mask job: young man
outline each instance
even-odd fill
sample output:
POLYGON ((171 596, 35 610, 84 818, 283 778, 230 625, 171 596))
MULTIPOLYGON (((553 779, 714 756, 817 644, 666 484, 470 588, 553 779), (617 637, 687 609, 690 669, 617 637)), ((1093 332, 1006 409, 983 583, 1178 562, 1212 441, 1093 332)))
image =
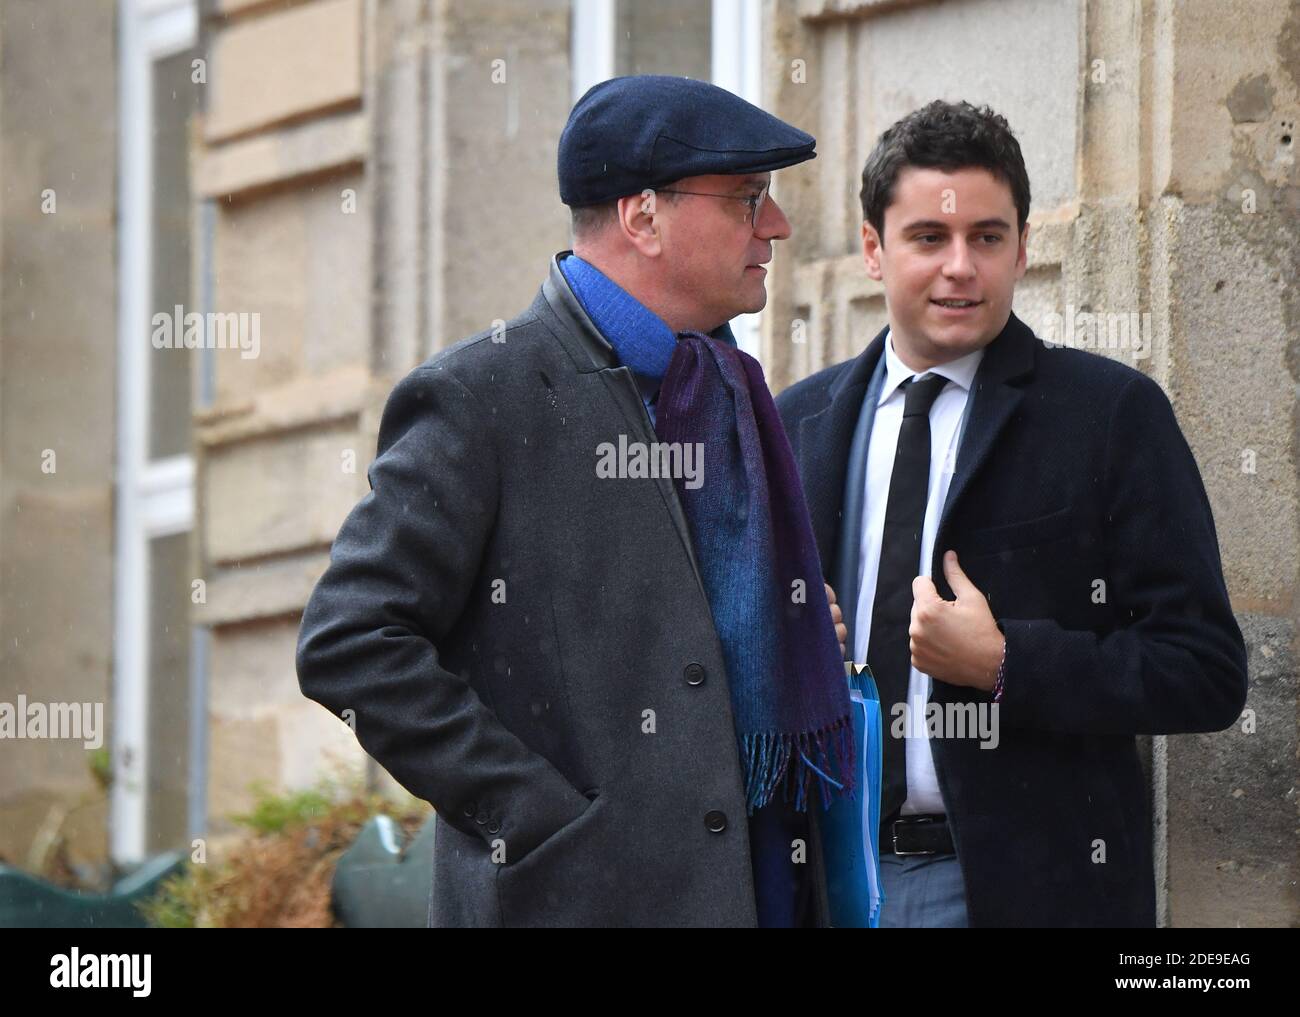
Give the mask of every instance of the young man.
POLYGON ((575 251, 558 254, 533 305, 498 333, 482 332, 431 358, 399 383, 385 405, 368 494, 345 520, 302 621, 297 663, 302 691, 337 714, 353 710, 357 739, 396 779, 438 809, 430 925, 494 925, 826 925, 827 901, 805 799, 827 790, 850 722, 842 661, 795 467, 769 392, 729 336, 728 319, 765 306, 764 265, 791 227, 769 192, 772 171, 813 158, 815 139, 721 89, 685 79, 644 76, 595 85, 574 107, 558 148, 561 199, 574 210, 575 251))
POLYGON ((1029 184, 1018 144, 1003 117, 971 105, 934 102, 885 130, 864 167, 862 246, 867 273, 884 284, 889 324, 857 358, 822 371, 784 392, 778 402, 800 466, 822 559, 849 624, 853 659, 871 665, 885 718, 881 843, 884 902, 881 926, 1151 926, 1155 921, 1153 859, 1147 793, 1134 735, 1222 730, 1238 718, 1246 698, 1245 651, 1224 586, 1213 519, 1195 462, 1160 386, 1136 370, 1091 353, 1045 346, 1011 311, 1014 286, 1025 273, 1029 184))

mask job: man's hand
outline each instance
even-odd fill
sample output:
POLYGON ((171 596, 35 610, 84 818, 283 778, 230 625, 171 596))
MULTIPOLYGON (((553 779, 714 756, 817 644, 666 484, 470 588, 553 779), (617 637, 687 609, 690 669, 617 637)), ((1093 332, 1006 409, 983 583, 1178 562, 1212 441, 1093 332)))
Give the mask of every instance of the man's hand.
POLYGON ((846 656, 847 627, 843 622, 842 612, 836 601, 836 596, 834 590, 828 583, 824 583, 833 622, 840 646, 842 659, 846 656))
POLYGON ((960 568, 955 551, 948 550, 944 556, 944 573, 956 597, 952 602, 942 600, 929 576, 918 576, 913 583, 914 600, 909 631, 913 666, 922 673, 954 685, 969 686, 991 691, 995 684, 997 670, 1002 660, 1004 639, 990 611, 985 597, 960 568))

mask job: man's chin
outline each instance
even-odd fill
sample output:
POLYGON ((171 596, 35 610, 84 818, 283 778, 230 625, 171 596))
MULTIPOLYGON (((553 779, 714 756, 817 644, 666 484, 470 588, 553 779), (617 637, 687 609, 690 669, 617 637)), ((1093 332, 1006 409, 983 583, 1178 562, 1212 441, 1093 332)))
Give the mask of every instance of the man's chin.
POLYGON ((987 345, 1001 332, 1003 325, 994 326, 988 315, 981 315, 980 319, 967 322, 927 322, 925 330, 927 337, 934 346, 948 351, 964 353, 971 352, 987 345))
POLYGON ((768 297, 765 286, 760 285, 758 292, 746 302, 738 313, 745 313, 752 314, 761 312, 765 307, 768 301, 768 297))
POLYGON ((760 283, 756 289, 751 286, 746 286, 734 294, 736 298, 734 303, 725 310, 726 317, 723 321, 729 321, 741 315, 759 313, 765 308, 768 301, 768 295, 764 286, 760 283))
POLYGON ((915 352, 937 363, 946 363, 987 346, 996 336, 996 332, 990 335, 986 329, 947 327, 935 327, 927 323, 927 327, 913 329, 910 333, 920 344, 915 352))

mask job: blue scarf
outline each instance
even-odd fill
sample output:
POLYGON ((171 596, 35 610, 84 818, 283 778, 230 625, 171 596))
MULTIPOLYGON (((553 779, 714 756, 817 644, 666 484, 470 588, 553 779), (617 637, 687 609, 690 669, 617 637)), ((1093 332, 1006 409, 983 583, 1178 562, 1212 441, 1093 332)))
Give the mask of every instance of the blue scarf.
POLYGON ((654 428, 661 442, 699 443, 705 452, 703 484, 693 489, 677 484, 724 658, 743 769, 761 924, 787 924, 793 908, 787 894, 767 892, 790 878, 790 832, 802 829, 789 810, 805 811, 814 784, 825 806, 834 794, 851 795, 854 747, 844 666, 822 586, 823 580, 807 508, 789 444, 758 362, 737 348, 726 325, 710 336, 685 331, 679 338, 652 312, 588 263, 572 255, 559 264, 580 302, 626 366, 641 376, 662 380, 654 428), (765 902, 780 900, 765 917, 765 902))
POLYGON ((801 811, 812 783, 820 785, 824 804, 843 786, 824 771, 851 771, 852 745, 844 736, 849 727, 849 704, 842 660, 821 585, 822 575, 807 509, 789 445, 757 361, 737 349, 726 325, 712 337, 687 332, 678 339, 661 319, 598 270, 575 255, 559 263, 581 303, 626 366, 639 375, 662 380, 655 431, 663 442, 702 443, 706 452, 703 484, 693 490, 677 483, 727 667, 738 737, 745 757, 747 804, 751 812, 767 804, 784 781, 801 811), (838 742, 846 742, 843 762, 830 759, 838 742))

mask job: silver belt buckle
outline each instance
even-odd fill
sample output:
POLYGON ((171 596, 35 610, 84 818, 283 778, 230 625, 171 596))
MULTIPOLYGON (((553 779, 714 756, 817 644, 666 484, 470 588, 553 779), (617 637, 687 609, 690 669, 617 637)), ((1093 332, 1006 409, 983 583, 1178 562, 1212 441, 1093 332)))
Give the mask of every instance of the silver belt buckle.
MULTIPOLYGON (((897 825, 904 820, 900 819, 894 821, 891 831, 894 847, 894 854, 901 856, 930 855, 938 853, 934 849, 926 850, 900 851, 897 846, 897 825)), ((926 817, 926 818, 915 820, 907 824, 913 826, 932 824, 936 821, 932 818, 926 817)))

